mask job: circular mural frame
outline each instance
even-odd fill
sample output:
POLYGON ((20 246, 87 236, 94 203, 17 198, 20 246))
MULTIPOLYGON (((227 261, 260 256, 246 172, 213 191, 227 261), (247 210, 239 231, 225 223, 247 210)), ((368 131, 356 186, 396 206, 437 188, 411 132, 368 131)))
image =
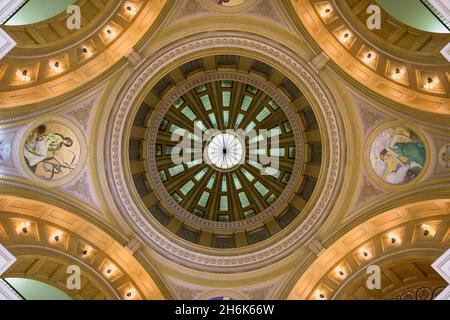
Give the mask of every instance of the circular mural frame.
POLYGON ((111 157, 107 165, 111 169, 110 186, 116 195, 116 202, 122 215, 152 248, 183 264, 194 265, 198 268, 207 267, 217 269, 236 267, 247 268, 256 264, 260 265, 264 262, 269 262, 296 249, 307 241, 322 224, 333 207, 333 201, 338 194, 337 186, 343 182, 343 158, 345 154, 344 143, 345 136, 338 108, 330 91, 305 60, 285 47, 281 49, 279 43, 257 36, 246 34, 227 33, 214 36, 199 34, 184 39, 175 45, 162 50, 150 60, 141 64, 134 72, 127 84, 120 92, 113 106, 111 114, 109 139, 105 145, 111 157), (207 49, 215 49, 219 50, 225 48, 241 51, 245 54, 262 56, 281 65, 295 75, 295 81, 305 88, 323 118, 329 152, 326 175, 322 178, 325 183, 316 203, 312 204, 308 214, 302 222, 290 229, 290 233, 275 243, 270 243, 258 250, 242 254, 219 255, 215 253, 199 253, 167 238, 163 235, 145 218, 132 197, 132 191, 127 184, 123 162, 122 139, 126 130, 127 116, 135 105, 138 97, 151 79, 169 65, 188 56, 194 56, 207 49))
MULTIPOLYGON (((82 130, 75 124, 64 117, 53 116, 46 117, 34 122, 22 131, 16 154, 21 165, 23 173, 39 185, 47 185, 50 187, 55 187, 64 185, 70 182, 80 175, 85 166, 87 158, 87 144, 82 130), (62 143, 60 150, 64 150, 65 147, 69 148, 77 146, 79 152, 75 167, 72 168, 73 163, 70 163, 71 159, 62 161, 57 159, 49 165, 55 170, 70 171, 61 177, 54 179, 46 179, 35 174, 30 166, 30 159, 33 159, 31 164, 35 165, 41 165, 42 161, 38 161, 44 156, 37 156, 35 160, 29 155, 34 153, 29 147, 26 152, 26 146, 30 139, 31 135, 35 135, 34 140, 38 139, 40 135, 56 134, 58 136, 51 141, 47 142, 49 151, 57 147, 53 145, 62 143), (49 124, 56 124, 66 128, 66 132, 70 132, 74 135, 69 137, 73 144, 69 146, 65 136, 55 132, 43 133, 45 132, 39 132, 49 124)), ((69 157, 76 156, 72 153, 69 157)), ((51 136, 48 140, 52 140, 51 136)))
POLYGON ((365 167, 372 180, 376 182, 385 189, 390 190, 396 190, 408 188, 421 182, 429 170, 431 162, 431 149, 428 138, 426 136, 420 128, 408 122, 400 121, 391 121, 381 125, 371 132, 363 148, 364 155, 363 160, 365 167), (420 172, 415 177, 404 183, 392 183, 386 180, 377 173, 373 167, 371 159, 371 149, 378 137, 379 137, 389 129, 405 129, 409 130, 417 136, 424 147, 425 153, 425 157, 424 164, 420 172))

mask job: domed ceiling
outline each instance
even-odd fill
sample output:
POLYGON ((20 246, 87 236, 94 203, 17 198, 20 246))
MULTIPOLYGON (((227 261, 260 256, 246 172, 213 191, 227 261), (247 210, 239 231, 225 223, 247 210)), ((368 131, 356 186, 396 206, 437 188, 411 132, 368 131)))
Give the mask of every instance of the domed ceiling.
MULTIPOLYGON (((256 215, 276 202, 290 180, 295 160, 296 146, 292 127, 286 115, 274 99, 254 86, 237 81, 224 80, 200 84, 181 96, 166 113, 159 127, 155 150, 156 161, 159 173, 165 189, 179 205, 189 212, 199 217, 216 221, 227 222, 246 219, 256 215), (179 136, 181 142, 175 145, 176 141, 179 136)), ((297 161, 303 161, 300 156, 297 161)))

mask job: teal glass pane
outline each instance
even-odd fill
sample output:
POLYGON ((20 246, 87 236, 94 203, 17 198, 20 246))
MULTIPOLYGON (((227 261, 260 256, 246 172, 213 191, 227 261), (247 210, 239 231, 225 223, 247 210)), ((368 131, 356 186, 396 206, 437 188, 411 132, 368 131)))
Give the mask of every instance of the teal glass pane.
POLYGON ((226 176, 223 176, 222 180, 221 191, 223 192, 227 192, 228 188, 227 187, 227 180, 226 176))
POLYGON ((278 179, 280 177, 281 173, 281 171, 277 169, 270 167, 266 167, 265 170, 265 174, 269 175, 275 178, 276 179, 278 179))
POLYGON ((249 123, 245 129, 245 132, 249 132, 250 131, 256 127, 256 123, 252 121, 252 122, 249 123))
POLYGON ((205 191, 204 190, 199 200, 198 201, 198 205, 202 207, 206 207, 207 204, 210 196, 210 193, 205 191))
POLYGON ((194 121, 197 117, 189 106, 186 106, 182 111, 182 112, 190 121, 194 121))
POLYGON ((245 111, 247 111, 249 108, 253 100, 254 99, 250 96, 246 95, 247 96, 244 96, 241 106, 241 109, 245 111))
POLYGON ((205 175, 208 171, 208 168, 205 168, 203 169, 195 175, 194 179, 198 181, 202 180, 205 175))
POLYGON ((201 102, 203 105, 206 111, 208 111, 212 109, 212 105, 210 99, 208 95, 205 95, 200 97, 201 102))
POLYGON ((278 126, 275 127, 267 131, 267 135, 268 137, 272 137, 280 135, 282 132, 280 127, 278 126))
POLYGON ((223 92, 222 93, 222 101, 223 107, 230 107, 231 99, 231 92, 225 91, 223 92))
POLYGON ((181 173, 185 170, 183 165, 179 165, 168 169, 170 176, 174 177, 175 176, 181 173))
POLYGON ((190 192, 195 185, 193 181, 191 180, 190 180, 180 188, 180 192, 185 196, 190 192))
POLYGON ((224 111, 223 114, 224 123, 225 127, 228 127, 229 121, 229 111, 224 111))
POLYGON ((190 168, 194 167, 202 163, 203 161, 202 159, 199 159, 192 161, 188 163, 187 162, 187 167, 190 168))
POLYGON ((208 189, 212 189, 214 186, 216 178, 216 174, 213 174, 208 182, 207 187, 208 189))
POLYGON ((240 202, 242 208, 245 208, 249 206, 250 204, 249 200, 245 192, 240 192, 238 195, 240 202))
POLYGON ((252 182, 255 178, 251 173, 246 170, 247 169, 242 168, 241 171, 244 175, 248 181, 252 182))
POLYGON ((227 211, 229 210, 228 201, 228 196, 220 196, 219 210, 222 211, 227 211))
POLYGON ((198 128, 200 128, 203 132, 207 131, 207 128, 202 121, 196 121, 195 124, 198 128))
POLYGON ((261 121, 265 120, 269 115, 270 117, 271 111, 265 107, 257 114, 256 119, 259 122, 263 122, 261 121))
POLYGON ((270 149, 270 155, 272 156, 281 157, 285 157, 285 148, 273 148, 275 149, 270 149))
POLYGON ((258 90, 257 88, 251 85, 247 85, 246 90, 246 91, 251 93, 253 94, 257 94, 258 90))
POLYGON ((239 179, 235 173, 233 173, 232 176, 233 182, 235 186, 236 189, 238 190, 242 188, 242 185, 239 179))
POLYGON ((264 139, 263 134, 262 136, 261 134, 257 136, 250 139, 249 138, 249 143, 254 143, 260 141, 264 139))
POLYGON ((238 128, 244 118, 244 115, 240 113, 239 113, 236 119, 235 125, 234 128, 238 128))
POLYGON ((265 196, 269 193, 269 189, 264 186, 261 182, 257 181, 254 185, 254 186, 260 195, 264 197, 265 196))
POLYGON ((219 127, 218 126, 216 117, 214 113, 211 113, 208 115, 211 122, 214 127, 215 128, 219 127))

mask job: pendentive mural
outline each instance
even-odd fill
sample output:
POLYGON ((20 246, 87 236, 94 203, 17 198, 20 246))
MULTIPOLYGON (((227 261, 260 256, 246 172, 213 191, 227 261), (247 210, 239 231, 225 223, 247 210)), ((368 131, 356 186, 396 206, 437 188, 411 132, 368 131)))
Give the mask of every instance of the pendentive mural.
POLYGON ((408 128, 400 127, 394 127, 385 130, 375 138, 370 150, 370 160, 372 167, 378 176, 387 182, 393 184, 406 184, 418 176, 424 168, 426 157, 426 153, 424 144, 416 133, 408 128))
POLYGON ((77 137, 73 131, 63 124, 56 121, 50 121, 43 124, 38 125, 33 128, 26 139, 23 149, 23 156, 28 167, 35 176, 44 180, 55 180, 60 179, 70 174, 77 166, 80 160, 80 143, 77 137))

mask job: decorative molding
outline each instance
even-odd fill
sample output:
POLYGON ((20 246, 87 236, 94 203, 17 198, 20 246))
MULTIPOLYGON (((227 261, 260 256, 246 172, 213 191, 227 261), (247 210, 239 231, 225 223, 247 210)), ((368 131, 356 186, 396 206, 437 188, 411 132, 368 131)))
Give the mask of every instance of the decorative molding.
MULTIPOLYGON (((8 18, 23 2, 23 0, 4 0, 0 2, 0 22, 2 22, 8 18)), ((7 54, 16 46, 16 42, 3 30, 0 27, 0 60, 7 54)))
POLYGON ((149 245, 179 261, 190 264, 194 263, 197 267, 206 266, 223 268, 241 266, 249 266, 276 258, 283 254, 287 254, 302 245, 322 223, 332 208, 331 203, 336 194, 336 189, 341 177, 342 135, 336 108, 329 92, 324 84, 320 82, 306 62, 286 48, 280 48, 280 44, 272 45, 269 41, 257 36, 234 34, 210 36, 202 34, 181 40, 183 42, 162 53, 159 57, 155 57, 136 71, 132 79, 120 94, 115 105, 116 109, 111 111, 113 123, 111 135, 111 142, 107 144, 111 157, 110 163, 112 176, 111 187, 117 194, 118 205, 124 215, 128 217, 149 245), (195 252, 171 241, 157 231, 142 214, 132 199, 125 180, 122 159, 122 138, 128 113, 131 109, 137 96, 152 77, 166 66, 184 56, 208 49, 231 48, 247 51, 266 56, 283 64, 297 75, 297 79, 305 84, 309 89, 326 120, 327 131, 329 135, 331 159, 322 193, 310 213, 300 225, 290 234, 277 243, 256 252, 235 256, 208 255, 195 252))
POLYGON ((438 273, 443 279, 449 283, 449 286, 445 289, 437 296, 435 300, 450 300, 450 249, 449 249, 437 260, 432 264, 432 266, 438 273))
POLYGON ((23 300, 17 292, 7 283, 4 280, 0 279, 0 301, 3 300, 23 300))
POLYGON ((0 275, 1 275, 13 265, 16 260, 16 259, 5 247, 0 244, 0 275))
POLYGON ((9 53, 16 45, 16 43, 4 30, 0 29, 0 59, 1 59, 9 53))

